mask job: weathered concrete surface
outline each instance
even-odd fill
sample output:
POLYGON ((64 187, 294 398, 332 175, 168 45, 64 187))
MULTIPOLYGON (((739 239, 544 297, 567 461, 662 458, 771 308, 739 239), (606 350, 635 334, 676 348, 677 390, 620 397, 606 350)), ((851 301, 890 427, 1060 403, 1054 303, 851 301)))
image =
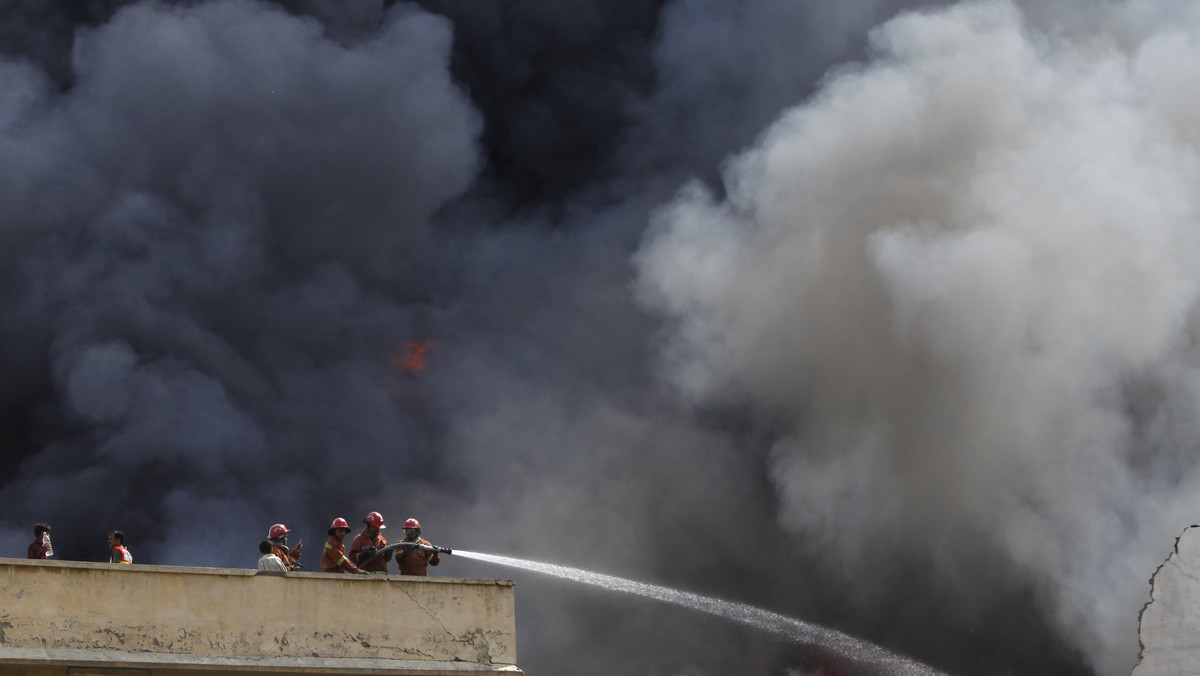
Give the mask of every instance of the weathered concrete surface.
POLYGON ((1200 673, 1200 527, 1193 525, 1183 531, 1176 541, 1174 549, 1151 578, 1151 599, 1142 610, 1139 623, 1140 659, 1133 672, 1134 676, 1175 676, 1200 673))
POLYGON ((142 669, 144 673, 345 673, 410 674, 517 673, 512 583, 508 581, 294 573, 268 575, 246 570, 0 559, 0 670, 17 668, 29 674, 70 664, 98 669, 142 669))

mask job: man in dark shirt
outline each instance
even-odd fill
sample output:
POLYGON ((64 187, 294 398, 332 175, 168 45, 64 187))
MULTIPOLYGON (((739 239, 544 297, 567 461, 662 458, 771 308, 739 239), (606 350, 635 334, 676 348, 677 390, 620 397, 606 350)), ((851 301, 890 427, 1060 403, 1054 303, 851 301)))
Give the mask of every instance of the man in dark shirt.
POLYGON ((30 544, 27 551, 27 558, 32 559, 46 559, 53 555, 50 537, 51 528, 49 524, 45 523, 37 523, 34 528, 34 539, 30 544))

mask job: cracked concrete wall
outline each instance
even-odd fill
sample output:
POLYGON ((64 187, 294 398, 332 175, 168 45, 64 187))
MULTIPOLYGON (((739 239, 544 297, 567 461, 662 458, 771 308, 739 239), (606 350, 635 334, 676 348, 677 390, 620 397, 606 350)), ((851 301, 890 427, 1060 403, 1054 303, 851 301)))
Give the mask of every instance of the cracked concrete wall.
POLYGON ((1197 673, 1200 668, 1200 526, 1189 526, 1177 539, 1174 549, 1150 579, 1151 599, 1143 608, 1139 620, 1140 661, 1133 671, 1134 676, 1174 676, 1197 673))
POLYGON ((501 666, 516 664, 513 586, 510 581, 298 573, 259 575, 249 570, 0 559, 0 663, 6 650, 36 649, 144 652, 208 656, 375 659, 501 666))

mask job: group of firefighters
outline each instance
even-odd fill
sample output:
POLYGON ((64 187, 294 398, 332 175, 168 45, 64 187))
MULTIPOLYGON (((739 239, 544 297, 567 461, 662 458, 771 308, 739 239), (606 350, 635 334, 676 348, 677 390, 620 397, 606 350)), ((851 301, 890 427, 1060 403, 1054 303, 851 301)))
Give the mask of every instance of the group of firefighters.
MULTIPOLYGON (((351 529, 346 519, 339 517, 333 520, 328 530, 329 537, 325 544, 320 564, 321 570, 328 573, 354 573, 359 574, 388 573, 388 562, 394 557, 401 575, 427 576, 428 566, 439 566, 441 553, 450 553, 447 549, 434 546, 422 537, 420 523, 414 518, 407 519, 403 526, 405 537, 402 542, 390 546, 381 531, 387 527, 381 513, 372 511, 363 518, 365 528, 355 536, 347 553, 344 541, 351 529)), ((280 522, 269 529, 268 538, 260 544, 259 570, 289 571, 298 568, 303 548, 303 542, 289 549, 286 535, 292 531, 280 522)))
MULTIPOLYGON (((405 539, 391 546, 381 532, 386 526, 382 514, 372 511, 363 520, 365 527, 352 541, 349 552, 345 548, 344 539, 351 529, 346 519, 339 517, 334 519, 330 525, 320 564, 321 570, 328 573, 355 573, 359 574, 388 573, 388 562, 395 558, 401 575, 428 576, 427 567, 440 565, 440 553, 450 553, 449 549, 434 546, 422 537, 420 523, 414 518, 407 519, 403 526, 405 539)), ((292 530, 281 523, 270 526, 267 539, 261 542, 259 548, 261 556, 258 562, 258 570, 286 572, 300 568, 300 559, 303 549, 303 541, 289 549, 286 535, 292 530)), ((34 540, 28 547, 28 559, 45 559, 53 555, 49 524, 39 523, 34 528, 34 540)), ((132 564, 132 556, 124 543, 124 534, 120 531, 113 531, 108 536, 111 563, 132 564)))

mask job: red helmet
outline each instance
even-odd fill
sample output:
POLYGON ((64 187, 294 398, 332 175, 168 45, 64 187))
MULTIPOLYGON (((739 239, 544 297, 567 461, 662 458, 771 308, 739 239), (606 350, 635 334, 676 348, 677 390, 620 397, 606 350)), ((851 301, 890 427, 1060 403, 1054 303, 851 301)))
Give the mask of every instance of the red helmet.
POLYGON ((386 527, 383 516, 378 512, 371 512, 364 518, 364 522, 372 526, 382 529, 386 527))
POLYGON ((342 528, 349 530, 351 528, 345 518, 338 517, 333 520, 328 530, 332 530, 342 528))
POLYGON ((283 523, 279 523, 270 526, 268 538, 273 539, 291 531, 283 523))
POLYGON ((413 518, 408 518, 404 524, 403 528, 407 529, 412 528, 419 529, 421 528, 420 524, 417 519, 413 518))

